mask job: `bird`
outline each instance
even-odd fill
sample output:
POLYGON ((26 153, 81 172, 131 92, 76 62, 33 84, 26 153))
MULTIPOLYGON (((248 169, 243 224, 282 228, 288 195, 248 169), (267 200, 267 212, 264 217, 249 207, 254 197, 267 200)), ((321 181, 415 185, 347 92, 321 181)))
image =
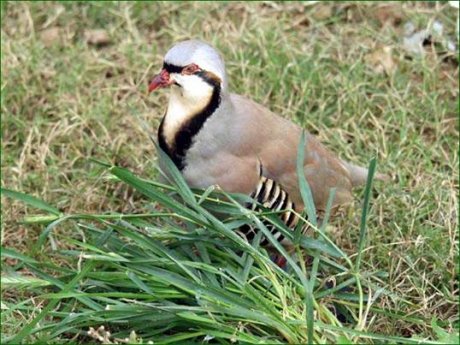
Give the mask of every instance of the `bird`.
MULTIPOLYGON (((211 186, 217 186, 226 192, 246 194, 268 209, 275 211, 285 210, 280 219, 292 230, 298 220, 297 214, 304 208, 296 170, 298 149, 303 129, 297 124, 274 113, 264 106, 244 96, 230 92, 224 60, 219 52, 209 44, 200 40, 192 39, 176 43, 165 54, 161 71, 150 80, 148 88, 149 93, 162 88, 170 88, 169 101, 158 129, 158 144, 174 163, 190 187, 205 189, 211 186)), ((318 215, 325 211, 331 189, 335 188, 335 195, 331 209, 338 209, 353 202, 352 188, 366 183, 368 169, 345 161, 330 151, 312 134, 305 132, 305 140, 303 168, 318 215)), ((254 237, 255 232, 248 226, 244 233, 248 240, 254 237)), ((279 231, 273 234, 280 241, 286 240, 279 231)), ((386 175, 376 174, 377 179, 386 180, 386 175)), ((254 204, 245 206, 255 209, 254 204)))

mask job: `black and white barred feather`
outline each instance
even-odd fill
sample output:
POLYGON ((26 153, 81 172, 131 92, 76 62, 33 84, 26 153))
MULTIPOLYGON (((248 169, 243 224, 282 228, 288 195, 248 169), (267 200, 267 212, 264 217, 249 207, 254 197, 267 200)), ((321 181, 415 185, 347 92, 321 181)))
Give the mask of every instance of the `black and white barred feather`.
MULTIPOLYGON (((294 229, 299 220, 295 212, 295 206, 286 191, 274 180, 261 176, 258 185, 254 192, 250 195, 257 203, 248 204, 247 207, 253 210, 261 210, 259 204, 263 206, 263 208, 276 212, 281 212, 280 217, 284 224, 290 229, 294 229)), ((250 226, 244 226, 239 230, 249 242, 255 237, 257 229, 250 226)), ((271 224, 266 224, 267 227, 271 232, 275 239, 282 243, 286 237, 271 224)), ((264 245, 268 244, 268 240, 264 237, 260 244, 264 245)))

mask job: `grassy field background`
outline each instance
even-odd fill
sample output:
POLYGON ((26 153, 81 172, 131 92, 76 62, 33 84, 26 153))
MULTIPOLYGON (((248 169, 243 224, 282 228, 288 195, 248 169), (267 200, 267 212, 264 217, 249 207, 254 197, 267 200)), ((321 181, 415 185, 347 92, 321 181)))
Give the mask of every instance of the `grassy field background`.
MULTIPOLYGON (((388 272, 382 282, 386 287, 405 300, 381 298, 379 306, 428 320, 426 324, 414 324, 405 320, 389 322, 382 314, 369 319, 369 329, 386 334, 433 337, 430 321, 435 316, 447 331, 452 331, 458 323, 458 61, 435 53, 428 46, 424 57, 409 56, 402 47, 404 24, 411 21, 418 29, 428 28, 436 19, 444 23, 444 35, 455 37, 457 12, 446 3, 318 3, 314 4, 262 2, 256 3, 126 3, 96 2, 80 3, 30 2, 14 3, 2 2, 1 64, 2 158, 2 186, 38 196, 67 213, 139 212, 144 206, 144 200, 130 189, 107 180, 99 167, 88 159, 96 158, 126 167, 142 176, 154 177, 155 150, 140 123, 145 120, 155 132, 163 113, 167 93, 146 94, 147 80, 161 68, 163 55, 174 42, 190 38, 200 38, 215 45, 225 56, 231 90, 250 97, 319 136, 323 143, 346 159, 364 165, 374 156, 378 158, 378 170, 393 177, 392 182, 376 184, 369 222, 369 239, 362 263, 368 270, 388 272)), ((37 240, 41 227, 20 224, 21 217, 35 212, 20 203, 2 199, 2 246, 26 253, 37 240)), ((360 213, 358 207, 346 217, 336 221, 335 240, 343 249, 356 250, 360 213)), ((18 312, 2 318, 2 334, 14 334, 30 319, 30 315, 18 312)), ((4 288, 2 299, 5 305, 19 303, 25 295, 4 288)), ((356 205, 360 205, 363 190, 356 190, 356 205)))

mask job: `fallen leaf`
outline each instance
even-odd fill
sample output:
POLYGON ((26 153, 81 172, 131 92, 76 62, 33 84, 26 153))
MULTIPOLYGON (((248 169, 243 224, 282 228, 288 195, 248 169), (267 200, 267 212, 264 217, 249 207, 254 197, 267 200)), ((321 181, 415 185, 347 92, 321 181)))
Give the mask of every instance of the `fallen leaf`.
POLYGON ((86 43, 96 46, 100 47, 105 46, 111 43, 111 40, 109 35, 106 30, 102 29, 95 29, 93 30, 85 30, 84 32, 84 36, 86 43))
POLYGON ((331 5, 327 4, 325 5, 321 5, 317 6, 312 14, 313 18, 314 18, 317 20, 324 20, 329 19, 332 15, 333 13, 333 9, 331 5))
POLYGON ((61 29, 58 27, 52 27, 47 29, 40 32, 40 39, 46 47, 49 47, 61 41, 61 29))
POLYGON ((380 74, 383 73, 390 75, 394 73, 397 67, 392 55, 392 47, 388 46, 384 46, 375 50, 375 51, 367 55, 366 55, 365 59, 366 63, 372 67, 376 73, 380 74))
POLYGON ((381 26, 389 25, 397 26, 401 24, 403 19, 403 14, 401 6, 398 4, 383 4, 385 5, 378 6, 372 14, 375 19, 379 21, 381 26))
POLYGON ((50 68, 42 68, 40 72, 41 77, 46 80, 54 78, 56 74, 56 71, 54 69, 50 68))

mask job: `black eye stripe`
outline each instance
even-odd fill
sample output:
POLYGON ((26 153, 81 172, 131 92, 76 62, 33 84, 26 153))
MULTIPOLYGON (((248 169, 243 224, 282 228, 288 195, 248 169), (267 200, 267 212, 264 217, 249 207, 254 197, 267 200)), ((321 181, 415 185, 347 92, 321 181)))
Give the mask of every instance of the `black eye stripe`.
POLYGON ((166 62, 164 62, 163 65, 163 69, 164 69, 169 73, 181 73, 184 67, 179 66, 172 64, 170 64, 166 62))
MULTIPOLYGON (((204 81, 213 86, 219 86, 221 82, 221 81, 218 77, 213 74, 201 69, 196 72, 193 74, 197 75, 203 79, 204 81)), ((163 69, 164 69, 169 73, 178 73, 178 74, 182 73, 182 72, 185 67, 180 66, 164 62, 163 65, 163 69)))

